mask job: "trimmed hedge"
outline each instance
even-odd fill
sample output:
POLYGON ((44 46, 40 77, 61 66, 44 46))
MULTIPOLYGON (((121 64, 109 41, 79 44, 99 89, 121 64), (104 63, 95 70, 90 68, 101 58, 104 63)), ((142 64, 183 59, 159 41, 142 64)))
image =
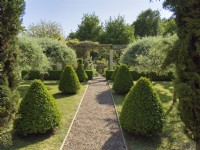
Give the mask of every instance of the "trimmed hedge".
POLYGON ((133 85, 132 77, 127 66, 128 65, 121 65, 118 70, 116 75, 115 78, 113 85, 113 90, 117 93, 122 94, 126 94, 128 93, 130 89, 133 85))
MULTIPOLYGON (((41 77, 40 73, 37 71, 22 71, 22 78, 28 80, 40 79, 41 77)), ((47 71, 49 72, 44 75, 44 80, 59 80, 62 72, 62 70, 50 70, 52 71, 47 71)))
MULTIPOLYGON (((151 77, 152 81, 172 81, 173 77, 173 73, 169 72, 168 75, 158 75, 155 73, 150 74, 140 73, 131 70, 130 72, 134 81, 136 81, 141 77, 147 77, 147 78, 151 77)), ((40 79, 41 77, 39 72, 37 71, 22 71, 22 78, 28 80, 40 79), (26 78, 24 77, 27 76, 26 78)), ((51 70, 53 71, 49 71, 47 72, 49 73, 44 75, 44 80, 59 80, 62 72, 62 70, 51 70)), ((106 80, 111 80, 114 70, 106 70, 106 80)), ((93 71, 91 70, 85 70, 86 74, 88 75, 88 79, 92 80, 93 78, 93 71), (91 77, 92 75, 92 79, 91 77)))
POLYGON ((30 80, 39 79, 41 78, 39 71, 22 71, 21 76, 22 74, 22 79, 30 80))
POLYGON ((106 70, 106 80, 111 80, 112 75, 114 71, 115 70, 106 70))
POLYGON ((39 80, 34 80, 31 85, 26 95, 21 102, 19 107, 18 114, 19 118, 16 119, 14 123, 14 130, 19 134, 23 135, 39 133, 44 133, 48 131, 53 129, 59 125, 61 118, 56 102, 54 98, 49 92, 43 83, 39 80))
POLYGON ((130 91, 127 95, 123 104, 121 113, 119 118, 121 126, 126 130, 131 133, 142 135, 146 135, 147 136, 161 133, 163 131, 164 125, 165 120, 163 107, 159 97, 155 90, 154 90, 152 85, 149 79, 142 77, 137 81, 137 82, 135 86, 132 87, 130 91))
POLYGON ((80 87, 80 83, 77 75, 75 71, 72 66, 68 65, 67 65, 63 71, 60 77, 59 83, 59 87, 58 87, 61 92, 62 90, 62 93, 69 94, 75 94, 79 91, 80 87))
POLYGON ((62 70, 51 70, 53 71, 48 71, 48 74, 45 74, 44 79, 47 80, 59 80, 62 73, 62 70))
POLYGON ((135 71, 130 71, 131 75, 132 75, 132 79, 135 81, 136 81, 141 77, 145 77, 149 78, 153 81, 171 81, 175 78, 174 77, 172 72, 170 72, 166 75, 159 75, 155 73, 151 72, 153 73, 146 73, 148 74, 141 72, 143 73, 139 73, 135 71))
POLYGON ((87 75, 89 80, 92 80, 93 78, 93 70, 85 70, 85 71, 87 75))

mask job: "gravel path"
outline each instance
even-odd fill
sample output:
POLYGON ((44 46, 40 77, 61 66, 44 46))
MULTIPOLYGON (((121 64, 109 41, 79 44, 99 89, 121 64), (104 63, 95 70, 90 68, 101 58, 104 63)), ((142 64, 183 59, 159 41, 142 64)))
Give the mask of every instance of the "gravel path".
POLYGON ((104 77, 98 77, 89 82, 90 84, 83 99, 82 103, 70 131, 66 140, 63 147, 63 150, 101 150, 99 149, 106 150, 125 150, 125 146, 120 128, 118 122, 110 90, 104 77))

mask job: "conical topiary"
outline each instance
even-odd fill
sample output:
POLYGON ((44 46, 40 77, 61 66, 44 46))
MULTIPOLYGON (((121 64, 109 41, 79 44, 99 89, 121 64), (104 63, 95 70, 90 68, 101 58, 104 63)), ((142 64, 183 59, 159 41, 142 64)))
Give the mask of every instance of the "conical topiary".
POLYGON ((63 71, 60 78, 59 85, 59 90, 63 92, 62 93, 74 94, 77 93, 80 88, 80 83, 76 73, 72 67, 73 66, 67 65, 63 71))
POLYGON ((114 71, 111 77, 112 80, 114 81, 116 75, 119 69, 119 65, 118 64, 114 71))
POLYGON ((122 127, 126 130, 131 133, 143 135, 151 135, 159 133, 163 131, 164 123, 164 118, 165 120, 162 104, 157 93, 156 92, 153 88, 151 83, 147 78, 141 77, 137 82, 135 86, 132 87, 130 91, 127 95, 122 107, 122 110, 120 116, 120 122, 122 127))
POLYGON ((77 75, 80 82, 84 82, 88 80, 88 77, 84 69, 83 61, 82 58, 79 58, 78 61, 78 66, 76 70, 77 75))
POLYGON ((39 133, 44 133, 55 128, 55 127, 59 125, 61 119, 60 115, 56 102, 54 98, 48 91, 44 84, 39 80, 34 80, 31 85, 26 95, 21 102, 19 108, 18 112, 19 118, 16 119, 14 123, 14 128, 17 133, 23 135, 39 133))
POLYGON ((113 86, 113 90, 117 93, 122 94, 127 94, 132 86, 133 84, 132 77, 127 66, 126 65, 122 65, 118 68, 120 69, 118 70, 116 75, 115 78, 113 86))

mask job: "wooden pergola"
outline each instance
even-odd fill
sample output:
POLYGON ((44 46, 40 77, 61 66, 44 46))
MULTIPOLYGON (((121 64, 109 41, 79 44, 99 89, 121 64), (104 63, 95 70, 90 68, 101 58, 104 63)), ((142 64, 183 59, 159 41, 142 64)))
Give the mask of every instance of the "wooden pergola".
POLYGON ((91 42, 86 41, 82 42, 81 42, 73 46, 72 48, 76 49, 85 50, 85 55, 86 53, 85 60, 88 60, 90 58, 89 51, 94 50, 100 50, 105 49, 109 50, 109 69, 112 70, 113 68, 113 60, 114 52, 120 52, 124 51, 127 47, 129 45, 123 45, 107 44, 99 44, 95 42, 91 42))

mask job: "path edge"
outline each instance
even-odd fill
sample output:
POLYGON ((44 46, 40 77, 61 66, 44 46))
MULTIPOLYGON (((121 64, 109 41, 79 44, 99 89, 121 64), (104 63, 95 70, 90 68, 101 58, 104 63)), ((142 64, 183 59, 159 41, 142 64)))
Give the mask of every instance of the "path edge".
POLYGON ((125 149, 128 150, 126 141, 124 135, 123 130, 120 124, 119 117, 116 107, 114 99, 112 92, 112 88, 111 90, 109 81, 107 81, 109 89, 111 96, 114 106, 115 111, 117 118, 117 122, 118 120, 119 127, 121 131, 123 140, 125 145, 125 149))
POLYGON ((59 150, 62 150, 66 141, 72 127, 77 115, 81 105, 86 93, 88 88, 90 84, 88 84, 85 90, 80 102, 76 112, 72 121, 66 135, 62 143, 62 145, 61 145, 59 150))

